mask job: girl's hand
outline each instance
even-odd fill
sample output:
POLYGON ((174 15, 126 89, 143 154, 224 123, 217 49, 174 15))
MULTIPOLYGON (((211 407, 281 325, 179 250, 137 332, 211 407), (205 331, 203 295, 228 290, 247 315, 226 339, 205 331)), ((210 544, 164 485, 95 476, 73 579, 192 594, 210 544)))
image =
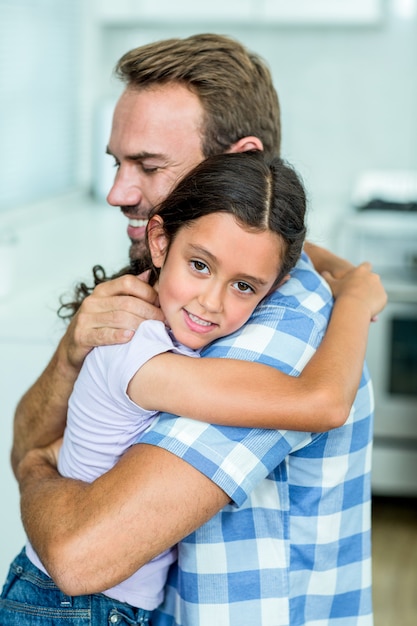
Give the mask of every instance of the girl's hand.
POLYGON ((323 276, 328 283, 336 300, 345 297, 354 298, 369 308, 370 315, 370 320, 375 321, 375 316, 385 308, 387 301, 387 295, 381 281, 380 276, 372 271, 372 267, 369 262, 365 262, 350 270, 341 277, 337 278, 327 271, 323 272, 323 276))
POLYGON ((347 272, 354 268, 354 266, 351 262, 336 255, 332 252, 313 243, 306 241, 303 248, 310 258, 317 272, 321 273, 328 272, 334 277, 339 278, 343 277, 347 272))

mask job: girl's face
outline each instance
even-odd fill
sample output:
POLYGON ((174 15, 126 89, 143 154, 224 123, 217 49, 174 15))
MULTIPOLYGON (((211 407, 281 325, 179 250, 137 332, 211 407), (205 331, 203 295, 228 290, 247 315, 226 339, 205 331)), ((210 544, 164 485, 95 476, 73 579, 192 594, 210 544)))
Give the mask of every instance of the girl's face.
POLYGON ((218 338, 232 333, 245 323, 258 303, 269 293, 279 272, 283 244, 281 238, 276 234, 269 231, 261 232, 250 232, 239 226, 232 215, 227 213, 214 213, 198 219, 181 228, 172 242, 167 253, 167 240, 163 232, 162 219, 158 216, 152 218, 149 228, 149 244, 154 264, 161 269, 158 286, 160 304, 168 324, 178 341, 193 349, 199 349, 218 338))

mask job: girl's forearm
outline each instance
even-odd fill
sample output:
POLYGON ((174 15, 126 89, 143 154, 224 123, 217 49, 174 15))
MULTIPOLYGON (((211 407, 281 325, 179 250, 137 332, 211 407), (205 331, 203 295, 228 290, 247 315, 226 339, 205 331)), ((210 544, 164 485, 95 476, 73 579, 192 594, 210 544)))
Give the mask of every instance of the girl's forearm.
POLYGON ((351 270, 353 267, 352 263, 336 255, 327 249, 306 241, 303 248, 310 258, 316 270, 320 273, 327 271, 336 276, 338 275, 342 275, 351 270))

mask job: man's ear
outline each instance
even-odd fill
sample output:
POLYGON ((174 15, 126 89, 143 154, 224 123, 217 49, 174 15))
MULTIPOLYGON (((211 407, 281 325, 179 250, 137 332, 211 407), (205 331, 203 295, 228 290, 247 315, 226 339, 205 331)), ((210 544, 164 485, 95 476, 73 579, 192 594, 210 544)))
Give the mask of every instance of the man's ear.
POLYGON ((240 139, 231 146, 227 152, 235 153, 253 150, 263 151, 263 146, 262 141, 258 138, 254 136, 248 136, 240 139))
POLYGON ((164 230, 162 217, 155 215, 148 221, 147 231, 147 235, 150 253, 154 267, 161 268, 165 259, 168 246, 168 241, 164 230))

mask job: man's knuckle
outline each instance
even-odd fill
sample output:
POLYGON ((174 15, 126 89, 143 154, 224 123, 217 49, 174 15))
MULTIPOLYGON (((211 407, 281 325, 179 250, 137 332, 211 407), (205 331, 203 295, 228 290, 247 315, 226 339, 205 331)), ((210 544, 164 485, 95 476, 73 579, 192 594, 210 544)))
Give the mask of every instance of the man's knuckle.
POLYGON ((133 290, 137 280, 134 276, 130 274, 125 274, 127 275, 122 276, 120 280, 121 280, 121 284, 124 291, 130 292, 133 290))

